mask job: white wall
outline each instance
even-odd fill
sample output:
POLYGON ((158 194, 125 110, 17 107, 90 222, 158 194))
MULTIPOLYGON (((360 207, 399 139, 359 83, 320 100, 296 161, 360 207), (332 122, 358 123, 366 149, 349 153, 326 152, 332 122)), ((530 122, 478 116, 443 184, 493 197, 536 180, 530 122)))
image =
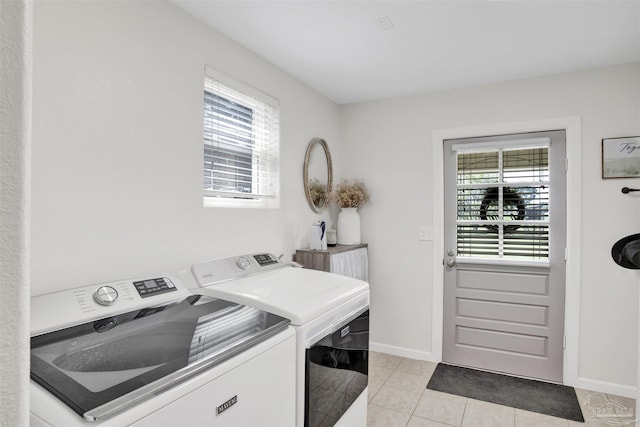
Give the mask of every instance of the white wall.
POLYGON ((25 1, 0 2, 0 230, 0 426, 27 425, 29 373, 29 332, 28 328, 29 308, 29 158, 31 142, 31 73, 32 11, 31 4, 25 1))
POLYGON ((326 138, 338 165, 341 159, 338 129, 338 107, 265 61, 166 2, 35 2, 34 24, 33 189, 32 294, 105 281, 175 272, 202 260, 258 251, 270 251, 289 260, 296 247, 308 247, 308 225, 324 216, 313 214, 306 202, 302 181, 302 167, 307 143, 315 136, 326 138), (206 63, 281 100, 281 206, 280 210, 203 208, 201 195, 203 75, 206 63))
POLYGON ((433 181, 431 136, 433 130, 574 116, 581 116, 582 204, 580 334, 578 369, 583 385, 618 390, 626 394, 635 387, 638 337, 638 272, 620 268, 611 260, 610 248, 620 237, 640 231, 640 197, 620 194, 621 186, 640 186, 640 180, 601 180, 601 138, 640 135, 640 125, 638 121, 640 92, 639 65, 635 64, 414 96, 343 106, 341 110, 342 132, 352 176, 364 179, 371 190, 373 200, 361 210, 363 240, 370 244, 370 264, 372 340, 388 351, 429 359, 433 348, 431 311, 433 282, 432 243, 418 241, 419 224, 433 225, 432 186, 433 181))

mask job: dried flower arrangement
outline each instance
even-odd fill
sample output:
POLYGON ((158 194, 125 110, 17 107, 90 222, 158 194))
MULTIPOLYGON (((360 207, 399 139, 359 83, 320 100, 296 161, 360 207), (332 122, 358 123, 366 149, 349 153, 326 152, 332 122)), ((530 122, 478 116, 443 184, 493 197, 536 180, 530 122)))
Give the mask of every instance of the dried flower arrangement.
POLYGON ((358 208, 367 202, 370 198, 369 193, 363 181, 355 180, 353 184, 349 184, 345 179, 338 184, 335 191, 331 195, 332 200, 336 202, 339 207, 344 208, 358 208))
POLYGON ((326 184, 321 183, 319 180, 314 178, 310 182, 308 187, 309 191, 310 197, 316 207, 323 207, 327 198, 327 188, 326 184))

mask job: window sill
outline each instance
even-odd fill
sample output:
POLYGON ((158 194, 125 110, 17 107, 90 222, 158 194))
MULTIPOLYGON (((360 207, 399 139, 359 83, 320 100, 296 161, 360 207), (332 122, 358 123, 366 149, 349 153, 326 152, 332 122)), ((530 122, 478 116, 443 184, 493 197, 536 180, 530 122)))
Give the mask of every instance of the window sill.
POLYGON ((249 200, 241 199, 221 198, 209 197, 204 196, 203 199, 203 207, 208 208, 247 208, 270 209, 279 209, 279 199, 253 199, 249 200))

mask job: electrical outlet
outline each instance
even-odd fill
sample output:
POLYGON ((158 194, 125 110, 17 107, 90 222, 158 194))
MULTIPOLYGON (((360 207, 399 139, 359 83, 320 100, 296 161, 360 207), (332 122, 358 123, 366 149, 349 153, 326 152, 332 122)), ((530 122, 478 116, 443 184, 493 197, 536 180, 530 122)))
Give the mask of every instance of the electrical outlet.
POLYGON ((418 239, 421 241, 432 241, 433 239, 433 227, 424 225, 420 225, 419 230, 419 234, 418 239))

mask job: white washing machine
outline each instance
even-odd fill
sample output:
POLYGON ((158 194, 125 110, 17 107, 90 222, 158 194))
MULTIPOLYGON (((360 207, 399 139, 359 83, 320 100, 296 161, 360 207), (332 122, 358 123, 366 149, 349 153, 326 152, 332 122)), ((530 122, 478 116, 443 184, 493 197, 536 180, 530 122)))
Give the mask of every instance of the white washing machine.
POLYGON ((208 261, 194 265, 189 272, 180 272, 179 276, 187 286, 196 288, 199 293, 260 308, 291 320, 297 334, 296 367, 297 372, 296 401, 296 426, 333 426, 366 427, 367 405, 369 327, 369 286, 366 282, 344 276, 292 266, 281 262, 272 254, 262 253, 208 261))
POLYGON ((295 334, 289 320, 256 308, 208 296, 193 294, 174 277, 155 277, 82 287, 31 298, 31 375, 30 426, 171 426, 289 426, 295 424, 295 334))

